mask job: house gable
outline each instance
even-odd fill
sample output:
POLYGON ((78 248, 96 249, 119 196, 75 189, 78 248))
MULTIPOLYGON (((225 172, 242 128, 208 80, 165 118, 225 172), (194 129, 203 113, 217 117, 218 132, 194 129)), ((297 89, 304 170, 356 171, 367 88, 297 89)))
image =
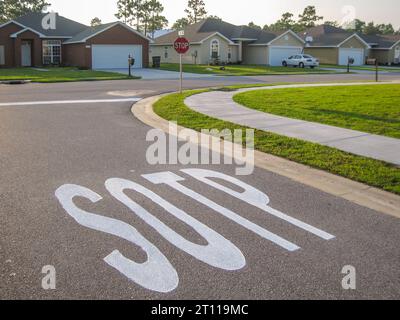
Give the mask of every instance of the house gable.
POLYGON ((1 66, 11 67, 14 66, 15 60, 14 40, 9 36, 11 35, 24 29, 23 28, 23 27, 13 22, 9 22, 0 26, 0 46, 4 47, 4 60, 5 64, 1 66))
POLYGON ((294 33, 293 32, 289 30, 290 31, 286 32, 279 36, 275 39, 271 41, 268 45, 273 46, 285 46, 302 47, 305 45, 304 41, 294 33))
POLYGON ((356 34, 353 34, 353 35, 338 45, 338 47, 343 48, 369 48, 370 46, 361 38, 356 34))
POLYGON ((85 67, 92 68, 92 45, 128 45, 133 44, 142 45, 142 60, 143 66, 147 66, 149 62, 149 39, 137 32, 132 32, 129 27, 126 27, 122 24, 118 23, 97 34, 90 37, 83 43, 78 43, 66 44, 67 52, 69 46, 74 45, 78 45, 72 50, 76 51, 76 50, 80 51, 84 50, 85 62, 85 67))

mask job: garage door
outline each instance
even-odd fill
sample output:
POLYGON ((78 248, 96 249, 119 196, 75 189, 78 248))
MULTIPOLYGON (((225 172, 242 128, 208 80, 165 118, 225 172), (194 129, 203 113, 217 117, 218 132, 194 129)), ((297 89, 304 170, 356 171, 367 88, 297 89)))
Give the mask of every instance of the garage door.
POLYGON ((293 55, 297 54, 301 54, 303 50, 303 48, 299 47, 287 47, 289 48, 281 47, 270 47, 269 52, 269 65, 274 66, 282 66, 282 61, 287 58, 293 55))
POLYGON ((135 63, 134 68, 142 68, 142 45, 92 45, 92 69, 124 69, 128 68, 128 60, 129 54, 135 58, 135 63))
POLYGON ((349 57, 354 58, 354 64, 352 65, 358 66, 363 65, 365 64, 364 49, 358 49, 342 48, 340 49, 339 50, 339 65, 347 65, 348 63, 348 59, 349 57))

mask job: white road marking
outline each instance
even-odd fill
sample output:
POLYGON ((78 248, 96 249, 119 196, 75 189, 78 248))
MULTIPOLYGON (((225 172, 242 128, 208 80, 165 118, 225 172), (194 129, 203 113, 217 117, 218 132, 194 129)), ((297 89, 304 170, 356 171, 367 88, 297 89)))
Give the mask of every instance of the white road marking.
POLYGON ((137 102, 141 100, 143 98, 131 97, 133 98, 115 99, 103 99, 81 100, 66 100, 44 101, 36 101, 16 102, 12 102, 0 103, 0 107, 9 106, 21 106, 42 105, 64 104, 82 104, 103 103, 108 103, 129 102, 137 102))
POLYGON ((55 195, 67 213, 81 225, 91 229, 107 233, 119 237, 137 245, 147 254, 147 261, 141 264, 139 264, 125 257, 117 250, 113 251, 111 254, 104 258, 105 262, 139 285, 153 291, 165 293, 170 292, 176 289, 179 282, 179 278, 175 269, 161 251, 141 235, 135 228, 128 224, 119 220, 91 213, 78 208, 72 200, 76 197, 84 197, 95 203, 103 199, 100 195, 86 188, 76 185, 64 185, 56 190, 55 195))
POLYGON ((110 194, 134 212, 138 216, 171 243, 178 248, 209 265, 221 269, 230 271, 242 269, 246 264, 245 258, 240 250, 228 240, 196 219, 192 217, 182 210, 176 207, 153 192, 142 186, 129 180, 114 178, 106 181, 105 185, 110 194), (199 245, 187 240, 166 225, 125 194, 124 190, 131 190, 136 191, 155 203, 175 217, 190 226, 202 236, 208 243, 207 245, 199 245))
MULTIPOLYGON (((239 248, 223 236, 143 186, 132 181, 124 179, 113 178, 106 181, 105 185, 110 194, 126 206, 173 245, 201 261, 211 266, 229 271, 242 269, 246 264, 246 260, 239 248), (207 241, 207 245, 198 245, 186 239, 173 230, 125 194, 126 190, 136 191, 150 200, 192 228, 207 241)), ((77 223, 88 228, 110 234, 126 240, 140 247, 148 255, 145 263, 137 263, 125 257, 116 249, 103 260, 109 265, 142 287, 156 292, 167 293, 177 289, 179 282, 179 277, 176 270, 165 255, 155 246, 145 238, 132 226, 122 221, 82 210, 75 205, 73 201, 75 197, 83 197, 94 203, 103 200, 101 196, 87 188, 67 183, 56 190, 55 195, 64 209, 77 223)), ((237 198, 287 222, 327 240, 335 238, 334 236, 267 206, 270 200, 266 194, 235 178, 216 171, 197 169, 186 169, 181 171, 198 180, 210 186, 237 198), (221 179, 239 187, 244 192, 237 192, 210 179, 221 179)), ((147 180, 157 185, 164 184, 185 195, 201 203, 247 229, 291 252, 301 248, 297 245, 269 231, 179 183, 185 179, 171 172, 160 172, 160 173, 141 175, 147 180)))
POLYGON ((185 179, 171 172, 163 172, 159 173, 142 175, 143 178, 155 184, 165 184, 187 196, 203 204, 238 224, 266 239, 292 252, 301 248, 293 243, 288 241, 281 237, 244 218, 236 213, 218 204, 196 192, 180 184, 179 181, 184 181, 185 179))
POLYGON ((270 199, 266 194, 247 184, 231 176, 218 172, 209 170, 197 169, 182 169, 181 171, 198 180, 217 189, 237 198, 266 212, 287 222, 311 233, 325 240, 330 240, 336 237, 324 231, 314 227, 268 206, 270 199), (224 180, 235 185, 236 185, 245 191, 241 193, 233 190, 209 179, 212 178, 216 178, 224 180))

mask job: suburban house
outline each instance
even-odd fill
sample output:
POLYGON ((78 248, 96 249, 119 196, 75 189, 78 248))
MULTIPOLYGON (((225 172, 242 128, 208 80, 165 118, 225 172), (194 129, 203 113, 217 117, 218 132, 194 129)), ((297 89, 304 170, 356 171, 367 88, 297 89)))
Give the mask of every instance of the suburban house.
POLYGON ((120 22, 105 24, 94 27, 90 27, 55 14, 55 28, 48 28, 42 21, 47 18, 47 13, 31 13, 0 25, 0 67, 19 67, 53 65, 75 66, 84 68, 97 69, 127 68, 129 54, 135 59, 135 68, 148 67, 149 47, 150 40, 139 32, 120 22))
MULTIPOLYGON (((303 39, 291 30, 283 32, 268 32, 244 26, 237 26, 215 19, 209 18, 195 24, 187 26, 184 30, 184 36, 188 39, 191 44, 190 50, 187 54, 183 56, 183 62, 189 64, 207 64, 216 60, 226 63, 236 63, 281 66, 283 59, 294 54, 302 53, 305 43, 303 39)), ((150 45, 150 56, 161 56, 161 63, 175 63, 179 62, 179 55, 174 51, 173 44, 175 39, 179 37, 179 32, 175 31, 157 38, 150 45)))
POLYGON ((400 64, 400 35, 361 35, 362 38, 370 45, 369 56, 378 60, 378 63, 391 65, 392 64, 400 64))
POLYGON ((309 29, 301 35, 306 42, 305 53, 309 54, 319 59, 321 64, 348 65, 349 56, 354 59, 354 65, 364 65, 369 54, 370 45, 359 35, 355 33, 349 32, 343 29, 334 27, 329 25, 321 25, 309 29))
POLYGON ((301 35, 306 42, 305 52, 320 59, 320 62, 324 64, 330 64, 347 65, 349 56, 354 59, 354 65, 361 65, 365 64, 367 58, 376 59, 379 64, 396 64, 400 63, 400 35, 367 35, 349 32, 343 29, 327 25, 321 25, 310 29, 301 35))

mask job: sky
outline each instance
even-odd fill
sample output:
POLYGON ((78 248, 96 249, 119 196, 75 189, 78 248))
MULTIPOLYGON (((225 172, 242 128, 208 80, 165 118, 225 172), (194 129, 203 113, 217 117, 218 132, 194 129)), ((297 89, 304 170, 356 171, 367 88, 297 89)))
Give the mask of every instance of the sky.
MULTIPOLYGON (((207 12, 211 15, 217 15, 225 21, 238 25, 242 25, 247 24, 251 21, 261 26, 273 23, 281 17, 282 13, 287 12, 292 12, 297 16, 307 5, 315 5, 317 9, 317 14, 324 16, 324 20, 329 21, 335 20, 340 22, 347 21, 357 18, 366 21, 373 21, 376 23, 392 23, 396 29, 400 29, 400 0, 287 0, 248 0, 244 1, 232 0, 205 0, 207 12)), ((59 13, 64 16, 83 23, 89 24, 92 18, 99 17, 103 23, 111 22, 117 20, 114 15, 117 10, 117 0, 47 0, 53 5, 48 9, 59 13)), ((164 14, 170 22, 170 25, 178 19, 184 16, 184 10, 188 0, 159 0, 165 7, 164 14)))

